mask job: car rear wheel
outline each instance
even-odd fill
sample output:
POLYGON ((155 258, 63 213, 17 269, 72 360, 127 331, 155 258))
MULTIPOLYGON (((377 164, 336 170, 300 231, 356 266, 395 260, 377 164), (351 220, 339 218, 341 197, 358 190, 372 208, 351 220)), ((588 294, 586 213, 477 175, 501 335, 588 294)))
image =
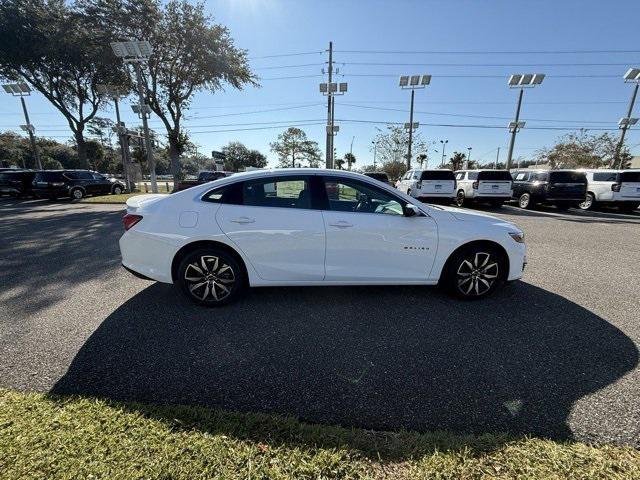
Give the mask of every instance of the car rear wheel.
POLYGON ((519 207, 523 209, 527 209, 531 207, 531 197, 529 193, 524 193, 519 197, 518 201, 519 207))
POLYGON ((458 252, 448 261, 444 274, 444 286, 450 293, 460 298, 472 300, 483 298, 491 294, 506 279, 506 263, 501 253, 496 249, 487 245, 475 245, 458 252))
POLYGON ((587 193, 585 197, 585 200, 579 204, 579 208, 583 210, 591 210, 595 208, 595 199, 593 194, 591 193, 587 193))
POLYGON ((459 190, 461 191, 458 191, 456 197, 455 202, 458 207, 461 207, 465 206, 466 202, 466 198, 465 194, 463 190, 459 190))
POLYGON ((72 200, 79 200, 83 198, 84 197, 84 193, 81 188, 76 188, 72 190, 71 189, 70 196, 72 200))
POLYGON ((178 270, 178 282, 184 294, 192 301, 197 304, 209 307, 221 306, 232 302, 238 298, 244 290, 245 284, 244 272, 234 258, 223 250, 212 247, 197 250, 186 255, 180 263, 178 270))

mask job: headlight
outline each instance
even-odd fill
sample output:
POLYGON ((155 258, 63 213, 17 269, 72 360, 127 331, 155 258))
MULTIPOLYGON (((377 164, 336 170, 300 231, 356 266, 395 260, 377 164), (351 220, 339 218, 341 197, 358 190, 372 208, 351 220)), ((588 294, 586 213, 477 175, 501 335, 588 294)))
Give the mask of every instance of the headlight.
POLYGON ((509 232, 509 234, 516 242, 520 243, 524 243, 525 241, 525 237, 524 232, 509 232))

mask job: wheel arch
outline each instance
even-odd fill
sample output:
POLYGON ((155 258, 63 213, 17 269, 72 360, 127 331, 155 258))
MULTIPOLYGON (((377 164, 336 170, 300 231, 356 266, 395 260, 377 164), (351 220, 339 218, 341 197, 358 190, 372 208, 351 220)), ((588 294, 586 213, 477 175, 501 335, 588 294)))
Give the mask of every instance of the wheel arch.
POLYGON ((245 262, 240 254, 232 247, 224 243, 211 240, 199 240, 187 244, 181 247, 176 253, 173 258, 171 266, 171 277, 174 284, 176 282, 179 265, 184 256, 198 249, 208 247, 214 247, 223 250, 235 259, 243 270, 245 282, 249 285, 249 274, 245 262))
POLYGON ((510 269, 510 263, 509 256, 505 248, 499 243, 492 240, 481 239, 479 240, 473 240, 460 245, 449 254, 440 272, 438 281, 440 285, 445 279, 446 273, 455 255, 461 251, 474 246, 488 246, 496 249, 500 254, 506 266, 505 271, 506 272, 505 279, 508 278, 510 269))

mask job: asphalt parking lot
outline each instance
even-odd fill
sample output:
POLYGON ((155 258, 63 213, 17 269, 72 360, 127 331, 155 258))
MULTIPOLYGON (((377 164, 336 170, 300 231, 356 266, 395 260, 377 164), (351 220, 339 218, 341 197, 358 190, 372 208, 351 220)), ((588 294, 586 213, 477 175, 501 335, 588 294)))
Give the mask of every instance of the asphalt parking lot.
POLYGON ((117 241, 121 233, 122 206, 59 203, 0 199, 0 387, 88 395, 144 402, 202 404, 246 411, 263 411, 295 416, 311 421, 383 429, 448 430, 480 432, 501 431, 640 445, 640 215, 546 210, 530 212, 507 206, 497 214, 520 225, 527 234, 529 264, 525 277, 486 301, 460 302, 431 287, 255 288, 245 301, 214 311, 193 306, 171 286, 139 280, 121 269, 117 241))

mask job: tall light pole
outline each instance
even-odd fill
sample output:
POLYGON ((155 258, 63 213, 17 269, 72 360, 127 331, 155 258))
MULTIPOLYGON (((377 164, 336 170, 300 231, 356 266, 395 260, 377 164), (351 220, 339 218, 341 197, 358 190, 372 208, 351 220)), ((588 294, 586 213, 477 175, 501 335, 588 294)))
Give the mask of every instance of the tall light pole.
POLYGON ((120 118, 119 99, 127 95, 125 92, 117 86, 105 84, 96 85, 96 89, 99 94, 111 98, 114 102, 116 117, 116 126, 114 129, 118 136, 119 145, 121 150, 123 169, 127 190, 131 192, 132 188, 129 172, 129 167, 128 148, 125 148, 125 141, 122 137, 125 135, 126 129, 120 118))
POLYGON ((415 90, 419 88, 426 88, 430 83, 431 79, 431 75, 423 74, 424 75, 401 76, 399 80, 399 86, 403 89, 411 89, 410 114, 409 123, 405 123, 405 127, 408 131, 409 139, 408 137, 407 166, 407 170, 411 169, 412 147, 412 141, 413 131, 418 128, 419 124, 413 122, 414 102, 415 90))
POLYGON ((524 90, 526 88, 532 88, 542 83, 545 77, 545 74, 512 74, 509 79, 508 84, 510 88, 520 88, 516 111, 515 120, 509 123, 509 129, 511 136, 507 159, 506 169, 509 170, 511 166, 513 150, 515 143, 516 134, 520 129, 524 127, 525 123, 519 120, 521 106, 524 90))
MULTIPOLYGON (((327 82, 319 84, 319 89, 321 93, 329 98, 328 105, 328 117, 326 129, 327 135, 327 145, 326 168, 334 168, 333 138, 339 130, 339 126, 334 126, 335 96, 339 95, 344 95, 348 90, 348 84, 345 82, 337 83, 327 82)), ((329 76, 331 77, 331 72, 329 76)))
POLYGON ((500 147, 498 147, 497 150, 496 158, 495 162, 494 169, 497 169, 497 165, 499 161, 500 147))
POLYGON ((153 148, 149 131, 147 119, 147 115, 150 114, 150 107, 145 103, 144 99, 145 93, 142 78, 141 63, 147 62, 153 51, 149 41, 135 41, 113 42, 110 44, 115 55, 120 58, 126 63, 132 64, 135 71, 137 83, 137 90, 139 98, 139 104, 142 114, 143 127, 145 139, 145 143, 150 174, 152 192, 157 193, 158 191, 155 167, 155 160, 153 154, 153 148))
POLYGON ((471 154, 472 147, 467 147, 468 153, 466 161, 466 165, 465 169, 468 169, 470 164, 471 154))
POLYGON ((440 140, 440 142, 442 145, 442 155, 441 164, 441 168, 444 167, 445 153, 446 144, 448 143, 448 139, 446 140, 440 140))
POLYGON ((352 157, 352 153, 353 145, 355 138, 355 136, 352 136, 352 140, 350 146, 350 156, 348 162, 348 170, 351 170, 352 157))
MULTIPOLYGON (((30 121, 24 97, 30 95, 31 89, 25 82, 18 82, 20 83, 3 84, 3 88, 7 93, 20 98, 21 103, 25 119, 26 125, 21 125, 21 128, 29 134, 32 151, 38 169, 41 170, 42 168, 34 133, 36 128, 30 123, 30 121)), ((23 167, 25 166, 23 162, 23 167)))
POLYGON ((617 162, 618 164, 618 168, 622 169, 622 159, 620 155, 624 142, 627 129, 638 122, 638 118, 633 118, 631 117, 640 84, 640 68, 630 68, 623 77, 626 83, 635 83, 627 112, 626 117, 621 118, 618 124, 621 131, 620 138, 615 151, 614 160, 612 164, 613 168, 617 162))
POLYGON ((377 141, 374 140, 370 143, 372 143, 374 149, 373 164, 374 169, 376 168, 376 164, 377 146, 377 141))

